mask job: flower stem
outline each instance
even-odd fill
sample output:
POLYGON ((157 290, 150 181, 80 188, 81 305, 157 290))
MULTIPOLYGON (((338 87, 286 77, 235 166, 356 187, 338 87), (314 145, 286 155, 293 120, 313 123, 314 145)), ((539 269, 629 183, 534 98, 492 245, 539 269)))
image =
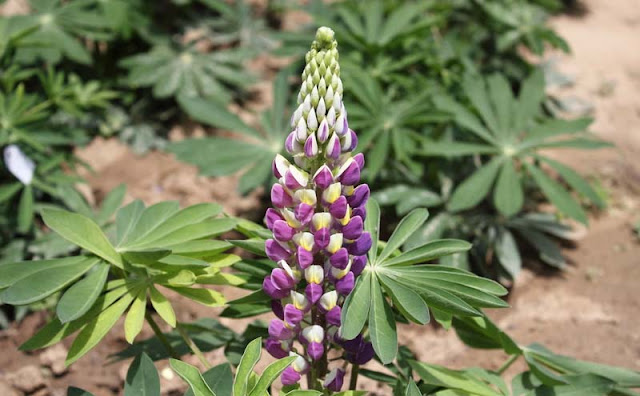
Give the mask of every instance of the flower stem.
POLYGON ((357 364, 353 364, 350 379, 349 390, 356 390, 357 383, 359 372, 360 366, 357 364))
POLYGON ((176 359, 180 359, 180 356, 171 345, 164 334, 159 327, 153 318, 150 312, 148 310, 145 314, 145 318, 147 322, 150 326, 158 339, 166 350, 170 357, 176 359))
POLYGON ((501 375, 518 359, 520 355, 516 354, 515 354, 511 356, 510 357, 496 372, 497 374, 501 375))
POLYGON ((176 327, 179 333, 187 345, 191 350, 198 358, 203 365, 206 370, 210 369, 212 367, 206 358, 203 353, 191 338, 188 334, 186 330, 178 323, 176 327))

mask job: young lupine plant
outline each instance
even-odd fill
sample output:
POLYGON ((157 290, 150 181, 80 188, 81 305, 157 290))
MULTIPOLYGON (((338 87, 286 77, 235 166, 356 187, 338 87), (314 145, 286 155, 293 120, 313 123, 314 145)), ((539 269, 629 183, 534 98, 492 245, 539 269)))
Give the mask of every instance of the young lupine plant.
POLYGON ((328 367, 327 354, 332 347, 343 347, 351 360, 364 363, 373 357, 372 346, 361 339, 345 342, 337 334, 341 324, 341 305, 354 286, 356 277, 362 272, 366 264, 366 255, 372 244, 371 234, 363 231, 369 188, 366 184, 359 184, 364 158, 362 154, 351 155, 357 144, 357 135, 349 128, 345 106, 342 100, 343 90, 340 74, 337 45, 332 29, 320 28, 307 56, 298 99, 298 106, 291 119, 291 131, 284 146, 293 159, 293 164, 282 155, 277 155, 273 163, 273 172, 278 181, 271 189, 271 199, 274 207, 267 210, 265 222, 274 235, 264 243, 267 256, 279 265, 263 280, 263 291, 273 299, 273 311, 279 317, 271 321, 265 347, 274 357, 281 358, 290 355, 297 357, 281 376, 283 385, 295 385, 303 375, 308 374, 311 388, 319 388, 318 381, 322 381, 322 386, 332 391, 338 391, 342 388, 345 371, 340 367, 328 367))

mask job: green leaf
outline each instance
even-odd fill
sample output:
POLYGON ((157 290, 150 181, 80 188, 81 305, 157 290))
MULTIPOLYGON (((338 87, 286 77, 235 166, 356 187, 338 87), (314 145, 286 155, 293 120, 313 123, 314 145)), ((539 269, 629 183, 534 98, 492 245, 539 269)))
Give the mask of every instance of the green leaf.
POLYGON ((484 144, 459 142, 453 141, 433 141, 424 139, 422 148, 415 155, 433 157, 444 157, 467 156, 477 154, 496 154, 500 151, 496 147, 484 144))
POLYGON ((67 396, 94 396, 93 394, 89 392, 76 387, 70 386, 67 391, 67 396))
POLYGON ((366 205, 366 209, 367 215, 364 224, 364 230, 370 233, 372 241, 372 248, 369 250, 368 255, 370 265, 375 266, 377 262, 377 247, 379 239, 380 219, 380 209, 378 203, 373 199, 369 199, 366 205))
POLYGON ((150 299, 153 307, 160 317, 172 327, 176 327, 176 318, 175 313, 172 307, 170 302, 152 285, 149 289, 150 295, 150 299))
POLYGON ((608 378, 621 386, 631 388, 636 388, 640 387, 640 372, 618 367, 574 359, 570 357, 559 355, 547 350, 536 343, 525 348, 526 353, 536 360, 545 364, 563 371, 575 374, 591 373, 608 378))
POLYGON ((137 264, 151 265, 157 263, 161 259, 169 255, 173 252, 168 249, 146 249, 148 250, 128 251, 123 251, 122 255, 126 261, 130 263, 137 264))
POLYGON ((22 192, 18 208, 17 225, 17 229, 19 233, 24 233, 28 232, 31 227, 33 218, 34 207, 34 203, 33 190, 31 184, 25 186, 22 192))
POLYGON ((492 320, 485 315, 478 317, 455 317, 453 320, 453 325, 458 336, 464 343, 474 348, 491 349, 502 349, 509 354, 521 354, 522 350, 515 342, 512 338, 511 338, 494 324, 492 320))
POLYGON ((82 261, 69 263, 65 265, 46 269, 36 272, 19 280, 11 286, 0 293, 0 299, 5 303, 15 305, 23 305, 32 303, 41 300, 71 283, 80 277, 98 263, 100 259, 94 258, 86 258, 82 261))
POLYGON ((343 324, 341 331, 342 338, 349 340, 354 338, 360 333, 364 326, 368 317, 371 303, 371 278, 372 276, 370 271, 365 271, 357 279, 354 289, 347 297, 343 306, 341 314, 343 324))
POLYGON ((128 370, 125 382, 124 396, 156 396, 160 394, 160 381, 158 373, 151 358, 145 353, 143 352, 134 359, 128 370))
POLYGON ((182 94, 178 99, 179 104, 187 113, 191 117, 195 120, 220 129, 242 133, 248 136, 262 138, 261 133, 246 124, 237 116, 229 111, 222 105, 215 101, 197 97, 188 97, 182 94))
POLYGON ((194 240, 216 236, 232 230, 237 224, 238 220, 231 218, 219 218, 206 220, 198 223, 185 226, 169 233, 155 240, 134 244, 130 248, 141 249, 174 245, 194 240))
POLYGON ((505 217, 511 217, 520 211, 524 202, 524 196, 519 177, 514 167, 513 161, 505 161, 502 167, 496 183, 493 197, 495 206, 505 217))
MULTIPOLYGON (((597 396, 606 395, 614 389, 614 382, 604 377, 593 374, 584 374, 586 375, 568 376, 562 377, 570 384, 555 386, 548 390, 555 396, 597 396)), ((547 388, 546 386, 541 388, 547 388)), ((545 392, 541 390, 541 393, 545 392)))
POLYGON ((411 378, 408 383, 405 392, 404 396, 422 396, 422 394, 413 379, 414 378, 411 378))
POLYGON ((87 256, 73 256, 75 257, 70 257, 46 260, 23 261, 19 262, 4 264, 0 264, 0 289, 10 286, 18 281, 35 273, 45 270, 57 268, 81 262, 87 260, 87 256))
POLYGON ((462 126, 468 129, 483 140, 489 143, 494 143, 495 140, 491 134, 473 114, 463 106, 457 103, 449 97, 439 96, 433 99, 434 103, 438 109, 446 111, 452 114, 456 122, 462 126))
POLYGON ((250 392, 248 396, 262 396, 266 394, 268 390, 271 385, 278 377, 293 361, 297 359, 297 356, 288 356, 290 357, 283 358, 276 361, 267 366, 260 376, 259 380, 250 392))
POLYGON ((22 184, 18 182, 15 183, 7 184, 0 186, 0 203, 6 201, 10 199, 22 188, 23 184, 22 184))
POLYGON ((85 314, 94 304, 103 290, 106 281, 109 273, 110 266, 105 263, 99 263, 89 275, 69 288, 62 296, 56 308, 56 313, 62 324, 63 323, 69 322, 78 318, 85 314))
POLYGON ((602 209, 606 207, 606 203, 590 185, 587 181, 580 176, 577 172, 565 165, 550 158, 542 156, 538 156, 537 158, 541 159, 554 169, 572 188, 590 200, 593 204, 602 209))
POLYGON ((513 137, 521 131, 510 129, 512 113, 513 113, 512 105, 514 101, 513 93, 510 85, 506 78, 500 74, 493 74, 487 80, 489 98, 493 106, 498 124, 498 128, 496 131, 502 139, 500 140, 504 141, 506 137, 513 137))
POLYGON ((97 215, 96 219, 99 224, 104 224, 111 218, 114 213, 121 205, 123 200, 126 193, 126 184, 122 184, 109 192, 104 199, 101 204, 101 209, 97 215))
POLYGON ((488 385, 460 371, 451 370, 441 366, 414 361, 409 361, 411 366, 425 383, 432 385, 455 389, 467 392, 475 396, 496 396, 496 391, 488 385))
POLYGON ((418 263, 423 263, 450 254, 466 251, 470 249, 472 245, 465 241, 454 239, 442 239, 429 242, 403 253, 398 256, 390 258, 382 262, 380 265, 385 267, 396 266, 407 266, 418 263))
POLYGON ((46 225, 67 240, 99 256, 120 268, 123 268, 123 264, 122 259, 112 246, 98 225, 90 219, 80 215, 62 210, 52 209, 43 209, 42 212, 43 219, 46 225))
MULTIPOLYGON (((223 363, 212 368, 203 373, 202 376, 204 380, 212 391, 217 395, 222 396, 232 396, 233 376, 231 366, 227 363, 223 363)), ((188 389, 184 396, 195 396, 192 390, 188 389)))
POLYGON ((509 276, 513 279, 519 274, 522 266, 521 258, 517 244, 512 233, 505 228, 501 228, 498 233, 495 247, 498 260, 504 269, 508 272, 509 276))
POLYGON ((136 337, 140 332, 142 330, 145 318, 147 299, 147 293, 146 289, 142 289, 138 294, 132 304, 126 316, 124 325, 125 333, 125 339, 132 345, 136 337))
POLYGON ((214 392, 210 389, 197 368, 193 366, 176 359, 169 359, 169 363, 171 367, 189 386, 195 396, 216 396, 214 392))
POLYGON ((527 169, 535 181, 549 200, 556 206, 558 210, 586 225, 588 222, 586 214, 582 208, 561 185, 554 181, 542 171, 536 167, 528 163, 524 163, 527 169))
POLYGON ((141 214, 132 229, 120 243, 119 246, 129 247, 130 246, 141 245, 147 236, 159 227, 180 209, 177 201, 164 201, 148 207, 147 207, 141 214))
POLYGON ((514 122, 513 131, 520 131, 526 126, 525 122, 531 119, 539 112, 541 103, 545 95, 545 87, 544 74, 541 68, 536 68, 536 70, 528 77, 523 81, 520 91, 515 114, 513 120, 514 122))
POLYGON ((261 354, 262 342, 262 338, 256 338, 247 345, 241 359, 236 371, 236 376, 233 385, 233 395, 245 395, 247 392, 247 385, 253 369, 260 358, 261 354))
POLYGON ((229 240, 228 242, 232 243, 233 245, 245 250, 248 252, 253 253, 260 256, 267 257, 265 251, 265 240, 257 238, 251 238, 244 240, 229 240))
POLYGON ((387 258, 397 249, 404 244, 407 239, 427 220, 429 213, 426 209, 415 209, 402 219, 389 239, 386 245, 380 254, 377 260, 381 262, 387 258))
POLYGON ((129 234, 133 229, 139 218, 144 210, 144 205, 141 200, 136 200, 121 208, 116 214, 116 225, 117 243, 118 247, 125 239, 129 238, 129 234))
MULTIPOLYGON (((383 294, 382 289, 378 281, 376 276, 371 276, 371 307, 369 313, 369 332, 374 350, 383 364, 389 363, 395 359, 398 350, 396 327, 394 315, 383 294)), ((347 320, 354 320, 349 316, 347 320)))
POLYGON ((489 128, 490 132, 499 137, 501 130, 495 110, 495 103, 493 107, 490 100, 491 92, 488 92, 485 80, 480 76, 472 74, 467 74, 464 79, 463 86, 466 94, 475 108, 477 109, 485 123, 489 128))
POLYGON ((205 288, 183 287, 170 287, 171 289, 188 298, 199 303, 209 307, 216 307, 224 305, 226 301, 223 295, 219 292, 215 290, 205 288))
POLYGON ((380 274, 379 277, 380 281, 388 295, 391 296, 395 306, 407 319, 419 324, 424 324, 428 323, 430 319, 428 307, 420 295, 408 288, 394 281, 384 274, 380 274))
POLYGON ((499 157, 495 157, 488 163, 484 165, 476 171, 469 177, 462 182, 454 191, 448 204, 448 210, 455 212, 471 208, 477 204, 488 194, 495 179, 503 159, 499 157))
POLYGON ((135 297, 138 290, 132 288, 118 301, 103 311, 86 324, 75 339, 70 348, 65 363, 68 366, 83 356, 100 342, 114 325, 129 306, 135 297))

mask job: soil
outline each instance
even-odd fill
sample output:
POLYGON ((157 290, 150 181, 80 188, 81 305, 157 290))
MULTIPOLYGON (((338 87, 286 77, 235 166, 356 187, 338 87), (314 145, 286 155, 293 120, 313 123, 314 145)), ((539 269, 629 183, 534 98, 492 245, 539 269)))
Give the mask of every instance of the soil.
MULTIPOLYGON (((578 16, 561 15, 552 19, 551 24, 574 50, 570 55, 556 54, 558 70, 572 77, 574 85, 554 90, 557 96, 565 99, 578 98, 592 105, 595 119, 592 129, 596 135, 615 144, 617 148, 592 152, 563 151, 560 158, 600 183, 609 196, 610 207, 604 212, 591 214, 589 229, 584 238, 563 251, 571 264, 564 272, 551 271, 531 261, 516 282, 509 299, 512 308, 490 311, 490 316, 521 344, 540 343, 557 353, 588 360, 640 370, 640 304, 637 282, 640 277, 640 243, 632 228, 634 222, 640 221, 640 71, 640 53, 637 49, 640 35, 640 10, 637 0, 588 0, 583 2, 586 14, 578 16)), ((169 154, 155 152, 139 157, 118 141, 99 139, 77 153, 93 167, 94 173, 87 173, 89 184, 84 190, 88 198, 99 201, 104 194, 120 183, 128 184, 128 199, 138 198, 150 203, 168 199, 178 200, 184 205, 207 201, 220 202, 230 214, 246 214, 256 208, 261 192, 243 198, 235 192, 237 177, 209 178, 198 176, 195 168, 178 162, 169 154)), ((25 353, 17 351, 17 347, 45 322, 44 313, 33 314, 0 335, 0 390, 8 374, 33 365, 43 373, 38 395, 64 395, 68 385, 81 387, 99 396, 120 394, 129 362, 105 365, 107 355, 127 346, 121 323, 89 354, 62 374, 53 363, 54 375, 48 367, 60 351, 25 353)), ((430 326, 403 326, 399 328, 401 341, 417 353, 420 360, 456 368, 475 366, 496 370, 507 357, 499 351, 471 350, 460 342, 454 332, 430 326)), ((180 319, 189 321, 199 317, 215 317, 219 311, 205 308, 178 299, 178 314, 180 319)), ((158 363, 165 391, 175 392, 183 388, 181 383, 163 362, 158 363)), ((377 395, 389 395, 389 389, 377 388, 373 382, 364 380, 359 385, 377 395)), ((525 368, 523 362, 516 362, 507 372, 508 378, 525 368)), ((240 331, 249 321, 222 321, 240 331)), ((208 355, 215 364, 224 361, 221 352, 216 350, 208 355)), ((151 331, 146 327, 142 336, 151 336, 151 331)))

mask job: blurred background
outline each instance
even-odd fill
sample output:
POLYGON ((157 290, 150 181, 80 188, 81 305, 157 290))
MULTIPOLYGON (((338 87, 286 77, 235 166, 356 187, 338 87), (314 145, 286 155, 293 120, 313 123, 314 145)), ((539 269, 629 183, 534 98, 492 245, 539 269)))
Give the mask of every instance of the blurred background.
MULTIPOLYGON (((415 207, 428 207, 431 219, 408 241, 410 246, 443 236, 464 239, 475 244, 469 254, 455 255, 442 262, 495 279, 511 289, 510 308, 490 315, 521 343, 539 341, 560 354, 640 369, 640 302, 637 291, 640 224, 640 51, 640 3, 636 0, 383 0, 349 1, 241 0, 0 0, 0 147, 4 153, 0 174, 0 263, 59 257, 76 248, 45 229, 38 212, 42 207, 55 206, 83 213, 105 227, 118 205, 138 197, 148 203, 177 199, 182 205, 213 201, 221 203, 228 213, 260 221, 267 205, 272 157, 283 151, 304 57, 317 27, 327 25, 336 31, 349 122, 368 161, 364 176, 383 208, 387 229, 415 207)), ((80 364, 65 370, 62 344, 36 354, 20 353, 16 347, 46 321, 57 296, 49 304, 15 308, 0 304, 0 395, 63 395, 69 383, 102 395, 119 394, 127 368, 121 362, 103 366, 104 357, 127 346, 120 326, 80 364)), ((469 351, 454 335, 434 326, 425 330, 406 325, 400 332, 424 361, 458 367, 474 365, 496 369, 504 356, 469 351)), ((177 314, 184 320, 215 316, 220 312, 183 301, 177 314)), ((163 391, 179 395, 180 381, 162 370, 163 391)), ((220 319, 240 332, 248 322, 220 319)))

